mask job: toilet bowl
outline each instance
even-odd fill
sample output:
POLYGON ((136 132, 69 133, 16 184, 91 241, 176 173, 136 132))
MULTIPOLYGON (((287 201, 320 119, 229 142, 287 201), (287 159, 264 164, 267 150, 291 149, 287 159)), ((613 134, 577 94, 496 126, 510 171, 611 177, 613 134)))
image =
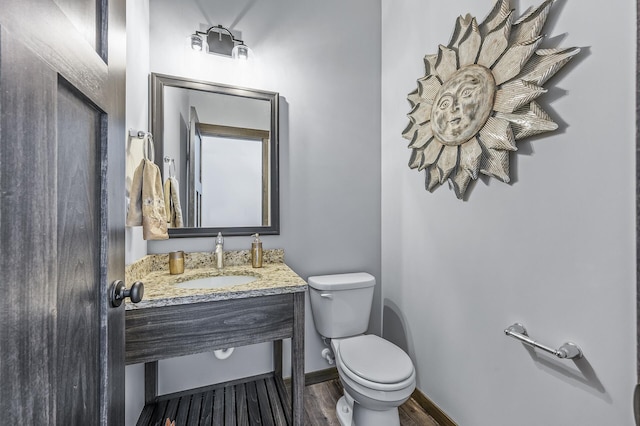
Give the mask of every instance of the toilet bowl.
POLYGON ((410 397, 415 387, 415 370, 410 358, 404 351, 392 343, 375 335, 365 334, 369 319, 375 283, 375 278, 366 272, 309 277, 310 299, 313 318, 317 330, 323 337, 331 339, 331 346, 339 376, 344 389, 344 395, 338 402, 336 409, 341 426, 399 426, 398 407, 410 397))
POLYGON ((332 339, 331 344, 334 353, 339 376, 345 393, 336 407, 341 426, 399 426, 398 407, 410 397, 415 387, 415 371, 411 360, 401 349, 389 342, 375 335, 362 335, 344 339, 332 339))

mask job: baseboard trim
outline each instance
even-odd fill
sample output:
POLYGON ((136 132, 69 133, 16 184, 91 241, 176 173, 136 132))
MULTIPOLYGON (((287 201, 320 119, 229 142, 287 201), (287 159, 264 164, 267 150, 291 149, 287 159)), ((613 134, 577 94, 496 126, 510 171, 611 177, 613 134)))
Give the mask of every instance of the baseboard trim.
POLYGON ((457 424, 443 411, 425 395, 421 391, 416 388, 412 394, 412 397, 420 407, 422 407, 433 419, 437 421, 440 426, 457 426, 457 424))
POLYGON ((314 371, 309 373, 305 373, 305 385, 307 386, 323 382, 332 380, 339 379, 338 373, 336 368, 332 367, 327 369, 314 371))
MULTIPOLYGON (((337 370, 334 366, 333 368, 323 369, 325 370, 319 370, 308 373, 305 374, 305 386, 308 386, 323 382, 332 380, 339 379, 337 370)), ((288 377, 284 379, 284 383, 289 386, 292 378, 288 377)))
MULTIPOLYGON (((416 388, 411 396, 421 408, 442 426, 458 426, 452 419, 424 394, 416 388)), ((339 379, 338 373, 336 367, 315 371, 305 374, 305 386, 311 385, 327 381, 339 379)), ((285 379, 285 383, 290 384, 290 378, 285 379)))

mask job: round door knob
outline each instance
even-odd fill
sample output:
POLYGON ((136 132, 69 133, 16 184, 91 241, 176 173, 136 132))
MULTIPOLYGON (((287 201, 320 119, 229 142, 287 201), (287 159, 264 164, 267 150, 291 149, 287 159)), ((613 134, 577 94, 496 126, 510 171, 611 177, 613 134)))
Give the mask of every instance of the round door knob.
POLYGON ((125 298, 130 298, 132 303, 137 303, 141 301, 143 297, 144 291, 144 286, 142 282, 138 281, 133 284, 130 289, 126 289, 124 282, 120 280, 115 280, 111 285, 110 291, 110 295, 111 303, 113 307, 119 307, 122 303, 125 298))

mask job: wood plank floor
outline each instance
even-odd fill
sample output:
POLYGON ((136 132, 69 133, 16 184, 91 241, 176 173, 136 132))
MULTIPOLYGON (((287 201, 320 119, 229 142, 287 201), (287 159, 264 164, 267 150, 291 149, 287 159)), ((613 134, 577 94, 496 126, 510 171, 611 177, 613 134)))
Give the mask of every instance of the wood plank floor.
MULTIPOLYGON (((342 395, 343 389, 338 379, 334 379, 305 387, 304 403, 305 401, 305 426, 340 426, 336 416, 335 406, 338 400, 342 395)), ((399 408, 401 426, 439 426, 437 422, 430 416, 411 398, 399 408)))

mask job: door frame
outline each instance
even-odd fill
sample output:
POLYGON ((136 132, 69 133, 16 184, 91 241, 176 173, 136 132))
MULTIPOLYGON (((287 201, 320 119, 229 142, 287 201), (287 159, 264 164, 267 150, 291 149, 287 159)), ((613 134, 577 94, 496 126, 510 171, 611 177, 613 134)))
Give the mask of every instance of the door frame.
POLYGON ((635 99, 636 117, 636 156, 635 160, 636 164, 636 349, 636 375, 637 383, 633 399, 634 414, 636 425, 640 425, 640 21, 640 0, 636 0, 636 95, 635 99))

